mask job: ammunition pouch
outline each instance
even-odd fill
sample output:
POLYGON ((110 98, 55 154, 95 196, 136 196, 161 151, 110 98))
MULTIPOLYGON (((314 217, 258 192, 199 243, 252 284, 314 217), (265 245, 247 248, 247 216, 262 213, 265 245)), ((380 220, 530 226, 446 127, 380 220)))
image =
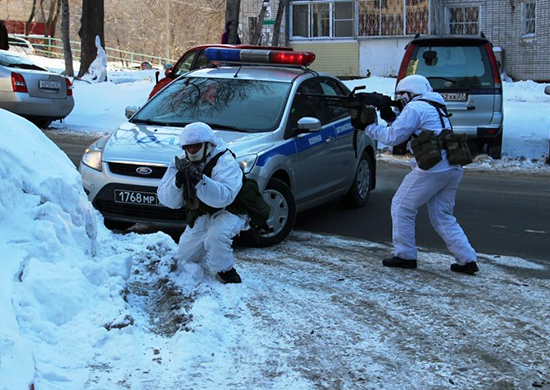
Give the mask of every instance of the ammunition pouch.
POLYGON ((417 136, 413 136, 413 139, 411 143, 411 147, 418 166, 424 170, 430 169, 442 160, 441 150, 442 148, 440 141, 433 131, 428 130, 424 130, 417 136))
POLYGON ((472 156, 468 145, 467 138, 466 134, 457 134, 450 130, 443 130, 439 137, 447 153, 447 157, 450 164, 463 166, 472 163, 472 156))

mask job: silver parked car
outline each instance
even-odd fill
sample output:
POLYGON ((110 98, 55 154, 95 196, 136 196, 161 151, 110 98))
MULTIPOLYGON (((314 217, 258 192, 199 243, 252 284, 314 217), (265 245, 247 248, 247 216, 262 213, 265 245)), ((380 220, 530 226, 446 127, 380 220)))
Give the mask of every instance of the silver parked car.
POLYGON ((30 120, 40 127, 46 127, 54 120, 62 119, 70 113, 74 106, 74 100, 72 94, 72 85, 69 79, 65 77, 52 72, 34 63, 24 55, 8 51, 0 50, 0 108, 13 112, 30 120))
POLYGON ((497 159, 501 158, 503 130, 503 108, 502 85, 500 73, 491 42, 483 36, 459 36, 455 35, 439 36, 428 35, 416 37, 407 45, 398 76, 397 83, 403 78, 411 74, 418 74, 426 77, 436 92, 442 95, 452 116, 451 120, 455 132, 467 134, 470 146, 475 149, 482 149, 486 144, 488 155, 497 159))
POLYGON ((17 52, 22 54, 31 55, 35 54, 35 50, 31 43, 25 39, 13 35, 9 35, 8 38, 9 47, 9 51, 17 52))
POLYGON ((364 205, 375 185, 375 157, 376 143, 360 131, 354 147, 352 126, 347 108, 326 105, 317 95, 347 95, 350 91, 337 78, 309 70, 303 65, 313 60, 313 53, 228 49, 207 49, 207 54, 215 59, 238 56, 245 62, 247 52, 256 66, 228 65, 193 71, 178 78, 163 89, 136 112, 127 108, 128 121, 110 135, 97 141, 85 152, 79 168, 85 189, 94 205, 104 216, 109 227, 124 228, 136 222, 169 222, 184 224, 186 209, 174 210, 159 205, 156 191, 170 161, 183 152, 177 147, 181 128, 187 124, 196 121, 208 123, 219 137, 225 140, 241 164, 247 177, 255 179, 272 209, 268 224, 274 231, 262 236, 254 232, 247 232, 248 241, 259 246, 267 246, 282 241, 292 229, 297 213, 339 197, 355 208, 364 205), (267 61, 284 62, 276 66, 271 64, 257 65, 267 61))

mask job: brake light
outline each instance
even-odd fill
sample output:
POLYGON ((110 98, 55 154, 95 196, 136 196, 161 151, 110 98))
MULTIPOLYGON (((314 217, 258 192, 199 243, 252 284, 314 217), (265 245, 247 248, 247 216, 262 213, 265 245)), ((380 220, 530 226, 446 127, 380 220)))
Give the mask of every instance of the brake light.
POLYGON ((410 44, 407 48, 401 64, 396 82, 396 86, 402 78, 403 79, 406 75, 406 71, 410 60, 412 56, 413 48, 414 45, 410 44))
POLYGON ((12 87, 14 92, 17 92, 28 93, 28 91, 26 83, 24 78, 21 74, 14 72, 11 73, 12 87))
POLYGON ((490 44, 486 42, 485 47, 489 60, 493 77, 493 81, 495 88, 500 88, 502 83, 498 66, 494 53, 490 44))
POLYGON ((65 78, 66 82, 67 90, 67 96, 72 96, 73 94, 73 87, 71 81, 70 82, 69 78, 65 78))
POLYGON ((311 52, 285 51, 275 50, 234 49, 207 48, 204 53, 206 57, 212 61, 214 61, 248 63, 261 64, 273 64, 297 66, 307 66, 314 62, 315 58, 315 54, 311 52))

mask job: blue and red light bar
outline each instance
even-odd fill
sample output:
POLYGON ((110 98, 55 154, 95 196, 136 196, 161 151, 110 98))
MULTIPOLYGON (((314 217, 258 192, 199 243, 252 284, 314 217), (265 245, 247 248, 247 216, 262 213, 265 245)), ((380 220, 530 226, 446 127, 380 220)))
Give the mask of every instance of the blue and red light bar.
POLYGON ((264 64, 272 64, 296 66, 307 66, 314 62, 315 58, 315 54, 311 52, 288 51, 270 50, 243 49, 207 48, 204 53, 207 58, 212 61, 245 63, 264 64))

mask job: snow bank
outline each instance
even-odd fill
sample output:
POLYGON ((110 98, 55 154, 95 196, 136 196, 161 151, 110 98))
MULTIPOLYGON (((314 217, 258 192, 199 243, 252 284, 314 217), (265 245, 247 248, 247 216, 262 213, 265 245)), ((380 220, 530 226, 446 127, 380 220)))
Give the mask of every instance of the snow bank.
MULTIPOLYGON (((83 352, 89 332, 103 325, 96 311, 96 320, 89 318, 88 307, 101 307, 105 301, 121 301, 110 309, 123 306, 122 297, 110 293, 114 286, 122 289, 123 280, 120 276, 112 277, 101 266, 94 263, 98 233, 97 215, 83 191, 80 176, 67 156, 37 128, 25 119, 0 109, 0 120, 3 124, 0 139, 0 313, 0 390, 28 389, 30 383, 42 380, 51 381, 63 381, 67 379, 60 365, 52 364, 55 355, 63 351, 63 335, 72 334, 83 352), (101 273, 107 274, 99 283, 96 275, 101 273)), ((102 225, 103 234, 108 234, 102 225)))

